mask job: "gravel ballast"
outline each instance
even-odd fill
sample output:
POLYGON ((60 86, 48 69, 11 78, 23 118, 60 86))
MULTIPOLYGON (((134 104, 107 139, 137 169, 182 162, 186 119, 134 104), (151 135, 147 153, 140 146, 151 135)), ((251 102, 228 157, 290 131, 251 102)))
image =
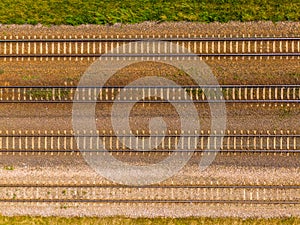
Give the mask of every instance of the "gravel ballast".
MULTIPOLYGON (((58 36, 63 37, 93 37, 140 36, 176 35, 229 36, 300 36, 300 22, 254 22, 242 23, 238 22, 201 24, 184 22, 176 23, 163 23, 145 22, 140 24, 128 25, 120 24, 101 26, 89 25, 73 26, 11 25, 0 25, 0 33, 1 39, 5 36, 32 37, 58 36)), ((6 203, 2 202, 0 208, 0 214, 5 215, 76 216, 113 216, 117 215, 133 217, 175 217, 200 216, 221 217, 225 216, 240 217, 277 217, 300 216, 299 205, 263 205, 245 204, 241 205, 227 204, 129 204, 31 203, 6 203)), ((217 156, 212 165, 202 172, 198 170, 199 155, 192 158, 187 166, 173 177, 166 180, 161 184, 238 185, 299 185, 300 174, 299 165, 299 154, 224 154, 217 156)), ((113 184, 92 170, 80 155, 74 154, 29 154, 2 154, 0 160, 0 184, 93 184, 113 184)), ((209 60, 205 61, 212 69, 220 84, 299 84, 300 65, 299 58, 235 60, 209 60)), ((17 85, 63 85, 67 82, 76 85, 83 73, 93 62, 85 60, 81 61, 0 61, 0 67, 3 71, 0 75, 0 85, 12 86, 17 85)), ((72 106, 62 104, 2 104, 0 110, 0 124, 1 130, 72 130, 72 106)), ((299 107, 279 106, 255 106, 235 105, 226 105, 227 115, 227 130, 271 130, 294 130, 299 131, 299 107)), ((177 76, 174 68, 157 67, 152 63, 136 66, 141 72, 137 72, 132 67, 121 71, 110 80, 111 85, 121 85, 145 75, 159 72, 182 84, 191 81, 185 77, 177 76)), ((170 113, 172 109, 167 106, 157 108, 146 105, 132 113, 131 121, 133 129, 147 129, 150 117, 164 115, 172 131, 180 126, 176 113, 170 113)), ((97 128, 108 130, 112 129, 110 122, 110 107, 103 106, 97 106, 97 128)), ((198 107, 202 129, 209 129, 210 123, 209 111, 202 107, 198 107)), ((149 196, 155 194, 150 192, 149 196)))

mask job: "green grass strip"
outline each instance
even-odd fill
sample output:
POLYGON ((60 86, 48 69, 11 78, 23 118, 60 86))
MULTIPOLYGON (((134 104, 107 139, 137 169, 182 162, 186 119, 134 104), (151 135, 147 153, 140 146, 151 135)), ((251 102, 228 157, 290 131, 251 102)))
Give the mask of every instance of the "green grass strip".
POLYGON ((94 225, 98 224, 121 225, 137 224, 144 225, 160 224, 167 225, 196 225, 200 224, 207 225, 216 225, 220 224, 225 225, 265 225, 285 225, 283 224, 295 225, 300 223, 300 218, 291 218, 269 219, 250 219, 228 218, 181 218, 177 219, 167 218, 140 218, 134 219, 118 217, 98 218, 84 217, 80 218, 46 217, 31 217, 27 216, 19 217, 5 217, 1 216, 0 219, 0 224, 9 224, 13 225, 15 224, 19 224, 34 225, 32 224, 47 225, 60 224, 65 225, 69 224, 71 225, 80 224, 85 225, 87 224, 94 225))
POLYGON ((5 24, 35 24, 39 23, 47 25, 69 24, 69 25, 92 24, 138 23, 145 21, 185 21, 212 22, 217 21, 221 22, 236 21, 300 21, 300 0, 175 0, 171 1, 159 0, 102 0, 100 1, 82 0, 3 0, 0 3, 0 23, 5 24))

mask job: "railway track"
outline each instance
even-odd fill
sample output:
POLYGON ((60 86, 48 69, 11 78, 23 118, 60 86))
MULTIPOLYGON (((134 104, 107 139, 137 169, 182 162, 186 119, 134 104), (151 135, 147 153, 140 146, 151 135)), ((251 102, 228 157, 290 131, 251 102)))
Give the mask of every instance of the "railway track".
POLYGON ((48 203, 203 203, 214 204, 218 203, 225 204, 265 204, 288 205, 286 204, 296 205, 300 204, 300 186, 295 185, 273 186, 269 185, 182 185, 160 186, 162 185, 140 186, 106 185, 61 185, 45 184, 41 185, 7 184, 0 184, 0 202, 19 202, 24 203, 28 202, 39 203, 43 202, 48 203))
POLYGON ((126 57, 195 57, 203 59, 216 58, 231 58, 235 57, 260 59, 273 57, 296 58, 300 58, 300 37, 253 37, 244 35, 243 37, 222 37, 194 36, 189 35, 185 36, 134 36, 122 37, 118 36, 68 37, 54 36, 50 37, 46 36, 36 37, 24 37, 12 36, 8 37, 4 36, 0 41, 0 57, 4 60, 38 60, 74 60, 95 59, 101 57, 105 54, 105 59, 115 57, 119 58, 126 57), (146 42, 145 48, 138 49, 138 42, 146 42), (184 46, 188 53, 183 53, 177 46, 184 46), (130 43, 128 51, 126 51, 124 45, 130 43), (158 54, 151 51, 158 47, 158 54), (108 53, 116 48, 116 52, 108 53), (174 45, 169 45, 165 43, 171 43, 174 45))
MULTIPOLYGON (((219 152, 231 154, 240 153, 300 153, 300 134, 296 131, 225 131, 221 132, 211 131, 167 131, 134 131, 127 133, 123 131, 50 131, 37 131, 19 130, 4 131, 0 130, 0 154, 34 154, 61 153, 78 154, 105 153, 129 155, 149 155, 178 154, 185 152, 196 153, 210 152, 215 153, 219 152), (77 144, 84 148, 80 152, 77 144)), ((188 36, 144 36, 112 37, 105 36, 95 37, 61 37, 57 36, 47 37, 3 37, 0 41, 0 60, 6 61, 55 60, 95 60, 100 57, 104 60, 120 60, 124 58, 145 58, 169 57, 194 59, 268 59, 273 58, 300 59, 300 37, 252 37, 245 35, 241 37, 215 37, 186 35, 188 36), (145 42, 144 48, 138 49, 140 42, 145 42), (187 53, 181 51, 181 46, 186 48, 187 53)), ((152 203, 159 204, 224 204, 243 205, 247 204, 262 205, 290 205, 298 207, 300 203, 300 185, 168 185, 134 186, 90 184, 54 184, 49 180, 49 184, 15 183, 0 183, 0 203, 15 203, 78 204, 152 203)), ((54 87, 0 87, 0 103, 63 103, 86 102, 111 103, 115 102, 126 103, 134 102, 147 103, 165 103, 169 102, 182 103, 266 103, 300 105, 300 85, 247 85, 241 86, 225 85, 220 87, 214 86, 204 86, 200 88, 195 86, 169 87, 91 87, 58 86, 54 87), (142 99, 137 98, 137 93, 142 93, 142 99)))
POLYGON ((138 131, 127 133, 125 131, 117 132, 97 131, 96 133, 92 131, 42 131, 0 131, 0 153, 30 153, 34 154, 49 153, 69 153, 74 154, 95 153, 97 154, 104 153, 138 155, 165 154, 189 152, 194 153, 212 152, 213 153, 275 153, 300 153, 300 135, 295 131, 268 131, 264 132, 250 131, 228 131, 224 132, 196 131, 191 131, 183 132, 177 131, 165 133, 158 131, 144 132, 146 131, 138 131), (76 144, 82 148, 80 152, 76 144))
POLYGON ((118 87, 79 87, 71 86, 41 87, 15 86, 4 86, 0 87, 0 103, 73 103, 77 102, 86 103, 90 102, 107 103, 126 103, 130 102, 149 103, 206 103, 204 102, 215 103, 221 102, 230 103, 285 103, 295 105, 300 103, 300 85, 224 85, 222 86, 182 86, 166 87, 162 86, 118 87))

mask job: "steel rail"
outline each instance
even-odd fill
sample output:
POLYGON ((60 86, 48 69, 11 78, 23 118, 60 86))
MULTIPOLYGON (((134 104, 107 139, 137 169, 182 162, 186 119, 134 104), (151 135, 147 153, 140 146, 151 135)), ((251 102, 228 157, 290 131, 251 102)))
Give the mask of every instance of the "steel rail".
MULTIPOLYGON (((300 103, 300 99, 298 100, 202 100, 204 101, 198 100, 191 100, 187 101, 183 100, 167 100, 163 101, 155 100, 144 100, 136 101, 137 103, 162 103, 160 104, 167 103, 192 103, 190 104, 197 103, 247 103, 251 104, 256 103, 282 103, 286 104, 291 103, 300 103)), ((0 103, 130 103, 135 102, 135 101, 125 100, 118 101, 108 100, 103 101, 93 100, 84 100, 80 101, 76 100, 41 100, 43 101, 36 100, 16 101, 15 100, 9 101, 4 100, 0 101, 0 103)))
POLYGON ((256 36, 258 37, 188 37, 177 37, 151 38, 147 37, 143 38, 110 38, 106 37, 96 38, 29 38, 25 38, 11 39, 6 37, 5 39, 0 39, 0 43, 11 42, 15 42, 19 43, 24 42, 81 42, 125 42, 148 41, 169 41, 174 42, 172 41, 178 42, 176 41, 184 42, 217 41, 300 41, 300 37, 294 36, 296 37, 262 37, 256 36))
POLYGON ((190 204, 195 203, 218 204, 255 204, 260 205, 258 204, 277 205, 299 205, 300 201, 294 200, 285 200, 279 201, 281 200, 193 200, 195 199, 187 200, 176 200, 171 199, 169 200, 159 200, 153 199, 155 200, 147 199, 133 199, 129 200, 123 199, 114 200, 110 199, 15 199, 0 199, 0 202, 23 203, 175 203, 180 204, 186 203, 190 204))
POLYGON ((295 150, 291 149, 287 150, 274 150, 272 149, 268 150, 242 149, 238 149, 234 150, 232 149, 226 150, 228 149, 212 150, 208 149, 204 150, 167 150, 169 149, 163 150, 121 150, 123 149, 117 150, 67 150, 61 149, 63 150, 0 150, 0 154, 7 153, 28 153, 32 154, 36 153, 40 154, 41 153, 73 153, 71 154, 78 153, 97 153, 97 154, 101 153, 105 154, 114 153, 118 153, 123 154, 127 153, 131 154, 133 153, 146 155, 144 154, 169 153, 171 154, 176 153, 217 153, 221 154, 228 153, 257 153, 259 154, 266 153, 283 154, 300 153, 300 150, 295 150))
POLYGON ((49 89, 49 88, 53 89, 57 88, 76 89, 86 89, 90 88, 99 89, 116 89, 120 88, 129 89, 141 89, 146 88, 153 89, 158 88, 156 89, 172 88, 176 89, 185 88, 209 88, 213 89, 238 88, 300 88, 300 84, 277 84, 263 85, 259 84, 261 85, 192 85, 172 86, 173 85, 167 86, 159 86, 161 85, 153 86, 122 86, 89 86, 91 85, 85 86, 17 86, 19 85, 13 86, 1 86, 0 84, 0 88, 12 89, 21 88, 34 88, 49 89))
MULTIPOLYGON (((80 54, 81 53, 75 54, 0 54, 0 58, 10 58, 8 57, 15 58, 19 57, 30 58, 41 58, 45 57, 52 58, 50 57, 57 58, 65 58, 84 57, 99 58, 104 61, 107 58, 143 58, 141 57, 150 58, 168 57, 175 58, 182 57, 186 58, 190 58, 192 57, 196 59, 200 57, 261 57, 294 57, 299 57, 300 53, 296 52, 291 52, 285 53, 287 52, 277 53, 263 53, 257 52, 259 53, 197 53, 183 54, 185 53, 180 54, 176 53, 166 54, 154 54, 150 53, 140 54, 105 54, 100 53, 80 54)), ((119 59, 114 59, 117 60, 119 59)))
POLYGON ((300 189, 300 184, 292 185, 228 185, 200 185, 178 185, 174 184, 170 185, 163 185, 165 184, 159 185, 134 185, 136 186, 131 185, 109 184, 110 185, 96 184, 81 184, 83 183, 77 184, 48 184, 50 183, 42 184, 38 183, 34 184, 22 183, 17 183, 13 184, 9 183, 0 183, 0 188, 19 188, 17 187, 25 188, 29 188, 33 187, 40 188, 109 188, 107 189, 114 188, 139 189, 139 188, 148 189, 205 189, 211 188, 220 189, 300 189))
MULTIPOLYGON (((213 134, 215 133, 207 134, 203 134, 199 133, 195 134, 182 134, 178 133, 180 134, 164 134, 166 135, 160 134, 155 134, 151 134, 152 139, 153 138, 160 137, 168 138, 172 137, 173 138, 178 137, 176 138, 183 137, 193 137, 191 138, 197 137, 201 138, 202 137, 207 137, 216 138, 220 137, 233 138, 263 138, 267 137, 272 138, 280 138, 295 137, 299 138, 300 134, 225 134, 227 133, 219 134, 213 134)), ((31 138, 34 137, 39 138, 37 137, 43 138, 48 137, 46 138, 52 137, 56 138, 65 137, 67 138, 76 136, 80 138, 81 137, 91 138, 92 137, 96 137, 103 138, 101 137, 109 138, 113 137, 124 138, 132 137, 132 135, 136 137, 141 138, 145 137, 146 138, 150 136, 150 134, 133 134, 130 135, 122 134, 118 133, 118 136, 105 134, 101 134, 99 131, 99 134, 91 134, 85 133, 87 134, 77 133, 75 132, 71 134, 65 134, 61 133, 60 135, 56 134, 48 134, 50 133, 45 134, 41 133, 31 134, 23 134, 25 133, 17 134, 19 133, 12 134, 7 133, 7 134, 1 131, 0 133, 0 137, 12 137, 16 138, 16 137, 20 138, 25 137, 31 138)))

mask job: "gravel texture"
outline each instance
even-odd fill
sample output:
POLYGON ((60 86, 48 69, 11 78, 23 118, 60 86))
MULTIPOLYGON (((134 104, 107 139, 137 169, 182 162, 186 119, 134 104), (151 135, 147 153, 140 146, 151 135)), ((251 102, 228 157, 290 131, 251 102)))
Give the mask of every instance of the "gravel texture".
MULTIPOLYGON (((228 204, 219 204, 217 205, 205 204, 115 204, 51 203, 28 203, 24 204, 18 203, 2 203, 0 209, 1 214, 6 215, 33 215, 48 216, 52 215, 59 216, 108 216, 121 215, 133 217, 137 217, 144 216, 148 217, 163 216, 178 217, 195 216, 208 216, 217 217, 221 216, 246 217, 260 217, 299 216, 299 206, 257 205, 244 204, 240 205, 228 204)), ((200 172, 197 165, 199 158, 193 159, 180 173, 169 179, 163 182, 163 184, 204 184, 209 185, 213 184, 217 185, 226 184, 237 185, 274 184, 279 185, 298 184, 299 176, 299 156, 279 156, 260 154, 262 155, 242 155, 218 156, 211 166, 204 171, 200 172)), ((0 166, 4 163, 16 166, 12 171, 1 169, 1 182, 9 183, 44 184, 87 184, 91 183, 102 184, 109 184, 110 182, 98 175, 82 160, 81 156, 54 156, 19 156, 1 155, 0 166)), ((155 195, 161 195, 165 193, 155 192, 149 192, 148 197, 155 195)), ((29 191, 26 195, 30 195, 29 191)))
MULTIPOLYGON (((164 184, 221 184, 234 185, 243 184, 247 185, 256 184, 271 184, 276 185, 299 184, 299 180, 300 176, 299 171, 299 155, 273 154, 229 154, 218 155, 212 164, 204 171, 199 171, 198 165, 202 156, 197 153, 189 162, 180 173, 161 183, 164 184)), ((81 155, 60 154, 34 155, 24 153, 21 155, 17 154, 13 155, 9 154, 2 154, 0 163, 1 179, 1 183, 27 183, 34 184, 38 183, 43 184, 76 184, 84 183, 111 184, 111 182, 97 174, 85 161, 81 155), (8 164, 14 166, 14 170, 8 170, 3 167, 8 164)))
MULTIPOLYGON (((0 125, 2 131, 9 130, 72 130, 72 104, 37 104, 39 103, 27 104, 22 104, 6 104, 1 106, 0 111, 0 125)), ((299 132, 300 123, 299 106, 292 107, 282 106, 263 106, 239 104, 226 106, 227 122, 227 130, 264 130, 294 130, 299 132)), ((134 107, 130 115, 130 122, 132 130, 149 130, 149 120, 153 117, 161 117, 166 121, 168 130, 180 129, 181 124, 178 115, 175 110, 171 105, 157 106, 149 106, 148 104, 142 105, 134 107)), ((100 104, 96 108, 96 112, 95 117, 98 130, 113 130, 111 119, 111 106, 100 104)), ((201 130, 210 130, 211 116, 206 104, 195 107, 198 109, 201 130)))
POLYGON ((189 34, 194 35, 213 35, 217 36, 244 35, 255 35, 274 36, 272 35, 281 36, 299 36, 300 22, 248 22, 244 23, 240 22, 220 23, 209 23, 209 24, 193 22, 166 22, 162 23, 152 22, 145 22, 138 24, 130 24, 126 25, 122 24, 108 25, 101 26, 97 25, 64 26, 57 26, 27 25, 1 25, 0 28, 1 36, 35 36, 53 36, 76 36, 80 37, 89 35, 91 37, 94 35, 107 35, 108 37, 112 35, 118 35, 121 37, 124 35, 129 35, 133 36, 138 35, 185 35, 189 34))
POLYGON ((236 217, 245 218, 262 217, 266 218, 291 217, 299 217, 299 207, 293 205, 280 208, 276 205, 228 205, 190 204, 155 204, 157 205, 149 204, 100 204, 94 205, 92 204, 83 206, 73 205, 41 203, 37 204, 15 204, 17 203, 10 204, 1 204, 0 209, 1 214, 7 216, 23 215, 40 216, 61 216, 68 217, 72 216, 76 217, 81 216, 99 217, 118 216, 122 215, 123 216, 135 218, 140 217, 146 217, 150 218, 155 217, 213 217, 236 217))
MULTIPOLYGON (((182 217, 187 216, 207 216, 262 217, 299 216, 299 206, 258 205, 252 205, 166 204, 88 204, 83 205, 45 204, 36 204, 2 203, 0 207, 0 213, 4 215, 81 216, 106 216, 121 215, 133 217, 145 216, 149 217, 160 216, 182 217)), ((85 25, 73 27, 69 26, 62 26, 0 25, 0 36, 62 36, 104 36, 167 35, 213 35, 228 36, 232 35, 299 36, 300 23, 284 22, 277 23, 267 22, 253 22, 245 23, 233 22, 225 24, 217 23, 205 24, 184 22, 180 23, 158 23, 146 22, 141 24, 104 26, 85 25)), ((229 155, 219 155, 210 167, 201 173, 198 169, 200 156, 193 157, 187 166, 175 176, 165 181, 164 184, 275 184, 279 185, 290 184, 299 185, 300 172, 299 167, 299 155, 247 154, 229 155)), ((111 183, 94 172, 79 155, 50 154, 46 155, 9 155, 3 154, 0 159, 0 183, 93 183, 106 184, 111 183), (14 170, 7 170, 8 166, 13 166, 14 170)), ((220 84, 299 84, 300 64, 299 59, 286 59, 264 60, 222 60, 210 60, 206 61, 213 71, 220 84)), ((0 85, 61 85, 66 82, 76 84, 92 61, 29 61, 6 61, 0 60, 0 68, 3 72, 0 76, 0 85)), ((0 106, 0 124, 1 130, 46 130, 68 129, 72 128, 71 120, 72 110, 70 105, 56 104, 6 104, 0 106)), ((276 106, 254 107, 237 104, 233 106, 227 105, 227 129, 262 130, 299 130, 299 107, 276 106)), ((108 83, 116 85, 123 85, 133 80, 146 75, 162 75, 174 80, 181 84, 188 84, 193 82, 184 75, 178 75, 178 70, 161 65, 150 63, 145 63, 134 68, 127 68, 112 77, 108 83)), ((157 107, 145 105, 144 108, 136 109, 132 113, 131 119, 132 129, 147 129, 149 117, 164 115, 170 129, 178 129, 179 125, 177 114, 169 111, 171 107, 157 107)), ((111 129, 110 118, 110 106, 97 106, 97 129, 111 129)), ((208 129, 210 125, 209 111, 203 107, 197 107, 201 117, 201 129, 208 129)))

